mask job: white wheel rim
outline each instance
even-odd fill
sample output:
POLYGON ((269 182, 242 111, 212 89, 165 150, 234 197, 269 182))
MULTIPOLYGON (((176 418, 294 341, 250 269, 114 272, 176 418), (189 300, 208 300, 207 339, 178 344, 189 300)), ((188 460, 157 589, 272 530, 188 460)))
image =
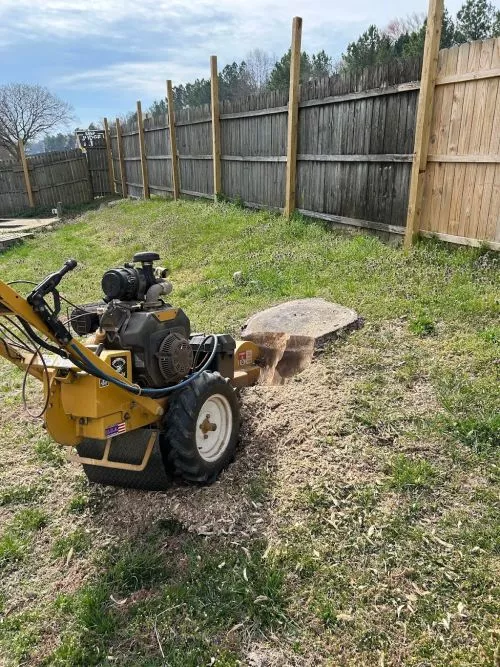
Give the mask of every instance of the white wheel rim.
POLYGON ((233 425, 233 417, 231 407, 227 398, 220 394, 214 394, 206 400, 202 406, 197 419, 196 428, 196 443, 199 454, 206 462, 213 462, 220 458, 228 446, 231 436, 233 425))

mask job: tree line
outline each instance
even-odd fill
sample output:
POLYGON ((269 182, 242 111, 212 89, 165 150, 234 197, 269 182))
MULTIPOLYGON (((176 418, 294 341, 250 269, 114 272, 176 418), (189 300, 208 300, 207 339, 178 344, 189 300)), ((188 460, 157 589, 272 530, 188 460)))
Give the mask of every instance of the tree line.
MULTIPOLYGON (((0 86, 0 159, 17 156, 17 147, 19 139, 33 152, 64 150, 75 146, 74 133, 50 132, 74 120, 72 107, 42 86, 16 83, 0 86)), ((355 40, 349 43, 341 57, 336 62, 324 50, 311 54, 301 52, 300 81, 329 76, 335 73, 354 72, 366 67, 400 59, 421 56, 424 47, 426 24, 425 15, 414 14, 402 19, 394 19, 382 29, 373 24, 355 40)), ((289 84, 291 54, 289 50, 278 59, 262 49, 253 49, 244 60, 226 65, 219 74, 219 95, 221 100, 231 100, 262 91, 286 90, 289 84)), ((466 0, 454 17, 445 9, 442 22, 441 49, 471 41, 500 36, 500 11, 488 0, 466 0)), ((210 80, 204 78, 173 87, 175 109, 199 106, 210 102, 210 80)), ((161 99, 153 102, 148 111, 153 115, 166 113, 166 101, 161 99)), ((136 114, 129 114, 126 119, 133 118, 136 114)), ((91 128, 97 128, 100 124, 91 124, 91 128)))
MULTIPOLYGON (((426 15, 414 14, 402 19, 395 19, 382 29, 373 24, 355 40, 349 44, 339 60, 335 61, 323 49, 316 54, 301 53, 301 83, 310 79, 325 77, 337 73, 358 71, 368 66, 386 63, 392 60, 417 57, 423 53, 426 27, 426 15)), ((291 53, 289 49, 278 61, 262 49, 253 49, 243 61, 226 65, 219 74, 219 95, 221 100, 230 100, 262 91, 285 90, 289 85, 291 53)), ((453 18, 445 9, 442 22, 441 48, 446 48, 470 41, 500 36, 500 12, 489 0, 466 0, 453 18)), ((210 79, 202 78, 189 83, 178 85, 173 88, 175 109, 180 109, 202 105, 210 102, 210 79)), ((163 99, 154 101, 149 110, 152 115, 165 114, 167 102, 163 99)))

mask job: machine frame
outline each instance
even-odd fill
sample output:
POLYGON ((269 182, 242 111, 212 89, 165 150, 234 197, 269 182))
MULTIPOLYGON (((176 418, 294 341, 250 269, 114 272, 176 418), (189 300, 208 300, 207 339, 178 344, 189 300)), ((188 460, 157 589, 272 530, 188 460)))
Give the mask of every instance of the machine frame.
MULTIPOLYGON (((123 376, 110 364, 116 356, 130 358, 130 350, 109 350, 97 345, 95 339, 84 344, 72 335, 57 318, 58 312, 56 308, 49 319, 38 306, 31 303, 8 284, 0 280, 0 316, 17 318, 50 341, 64 355, 48 354, 39 347, 34 354, 11 344, 0 337, 0 355, 44 384, 46 407, 43 417, 47 430, 56 442, 69 448, 69 458, 78 463, 140 472, 147 467, 157 435, 165 428, 163 421, 169 397, 153 398, 141 394, 139 387, 131 381, 131 363, 127 364, 128 372, 123 376), (125 463, 108 459, 113 437, 149 427, 151 432, 141 464, 125 463), (100 459, 79 456, 73 449, 86 438, 105 441, 104 454, 100 459), (130 387, 135 393, 82 370, 82 364, 95 368, 104 375, 109 376, 130 387)), ((250 341, 237 341, 234 357, 234 375, 227 379, 234 388, 257 383, 261 370, 258 362, 260 355, 260 348, 250 341)), ((63 275, 76 266, 76 261, 74 265, 50 276, 56 281, 44 294, 52 294, 55 302, 59 297, 56 287, 63 275)), ((42 300, 42 309, 48 305, 42 300)))

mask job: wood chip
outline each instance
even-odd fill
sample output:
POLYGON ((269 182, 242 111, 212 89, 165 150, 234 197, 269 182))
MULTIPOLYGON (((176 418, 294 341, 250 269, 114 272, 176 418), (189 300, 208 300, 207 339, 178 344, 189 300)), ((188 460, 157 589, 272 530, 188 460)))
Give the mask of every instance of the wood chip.
POLYGON ((66 567, 68 567, 73 556, 74 552, 74 549, 75 548, 71 547, 68 552, 65 563, 66 567))

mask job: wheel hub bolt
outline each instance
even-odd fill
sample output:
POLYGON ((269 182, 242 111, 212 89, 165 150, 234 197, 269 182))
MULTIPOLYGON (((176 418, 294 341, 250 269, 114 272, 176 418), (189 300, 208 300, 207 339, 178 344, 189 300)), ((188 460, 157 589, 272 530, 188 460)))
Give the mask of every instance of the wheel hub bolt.
POLYGON ((217 425, 210 422, 210 414, 207 414, 205 418, 201 424, 200 425, 200 429, 203 433, 204 440, 208 438, 208 434, 209 432, 213 432, 217 430, 217 425))

